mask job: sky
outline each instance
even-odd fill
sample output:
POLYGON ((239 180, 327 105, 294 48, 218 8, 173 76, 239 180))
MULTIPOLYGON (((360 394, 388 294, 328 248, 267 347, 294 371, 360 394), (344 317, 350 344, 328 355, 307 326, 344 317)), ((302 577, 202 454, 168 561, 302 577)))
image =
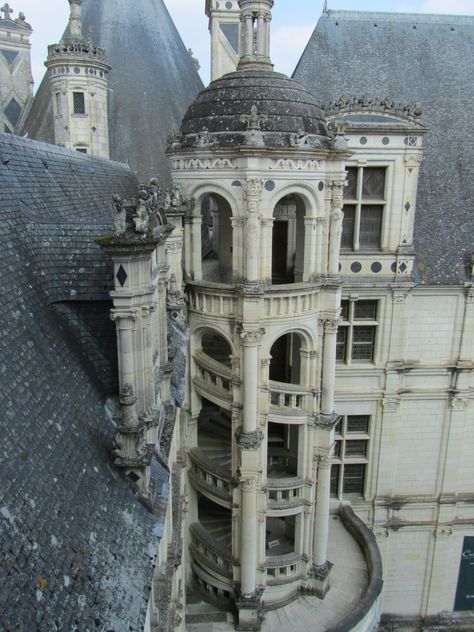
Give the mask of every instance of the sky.
MULTIPOLYGON (((322 12, 324 0, 275 0, 272 27, 272 60, 275 65, 275 70, 291 75, 322 12)), ((13 9, 15 18, 21 10, 34 30, 32 38, 32 64, 36 90, 45 71, 43 64, 47 50, 47 45, 59 41, 67 23, 69 12, 68 0, 8 0, 13 9)), ((204 13, 205 0, 164 0, 187 48, 191 48, 201 64, 201 76, 206 85, 209 81, 209 40, 207 19, 204 13)), ((328 8, 367 11, 385 11, 474 15, 474 0, 328 0, 328 8)))

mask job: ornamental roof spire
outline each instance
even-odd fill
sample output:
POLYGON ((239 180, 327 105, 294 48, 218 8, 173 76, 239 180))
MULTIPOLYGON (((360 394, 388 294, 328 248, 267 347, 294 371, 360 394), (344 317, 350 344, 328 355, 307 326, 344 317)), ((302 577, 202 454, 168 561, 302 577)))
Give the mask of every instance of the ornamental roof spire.
POLYGON ((275 0, 239 0, 241 28, 241 55, 238 67, 239 70, 246 69, 261 69, 272 70, 273 66, 270 59, 270 25, 272 17, 271 12, 275 0))
POLYGON ((75 39, 82 39, 82 19, 81 10, 82 0, 69 0, 70 7, 69 30, 70 34, 70 38, 75 39))

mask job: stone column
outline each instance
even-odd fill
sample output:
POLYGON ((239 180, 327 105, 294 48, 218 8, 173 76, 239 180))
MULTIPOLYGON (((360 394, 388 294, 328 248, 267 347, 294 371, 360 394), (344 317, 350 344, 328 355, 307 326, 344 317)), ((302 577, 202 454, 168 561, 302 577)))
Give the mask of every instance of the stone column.
POLYGON ((241 373, 243 382, 242 390, 243 394, 243 433, 246 435, 255 435, 257 431, 258 386, 259 380, 259 372, 258 349, 262 336, 265 332, 264 328, 253 331, 242 330, 241 335, 241 339, 243 342, 243 364, 241 373))
POLYGON ((269 59, 270 57, 270 28, 272 17, 270 12, 267 12, 264 19, 265 23, 265 57, 269 59))
POLYGON ((192 216, 191 229, 191 275, 194 280, 202 280, 202 275, 202 216, 192 216))
POLYGON ((143 341, 144 385, 145 403, 144 407, 147 414, 153 415, 156 404, 155 398, 154 373, 153 348, 152 321, 152 314, 156 309, 156 305, 152 305, 142 307, 143 341))
POLYGON ((265 31, 264 14, 261 10, 257 17, 257 52, 258 56, 265 56, 266 35, 265 31))
POLYGON ((324 330, 323 353, 323 373, 322 377, 321 414, 325 416, 332 416, 334 412, 335 373, 336 367, 336 349, 338 322, 337 320, 327 319, 322 322, 324 330))
POLYGON ((316 262, 317 252, 317 224, 318 218, 310 217, 311 218, 305 217, 304 222, 305 229, 304 252, 303 282, 308 282, 317 272, 316 262))
POLYGON ((240 555, 241 591, 243 597, 247 597, 251 596, 255 593, 256 585, 257 545, 257 482, 256 478, 246 478, 241 481, 241 532, 240 555))
POLYGON ((188 215, 184 217, 184 266, 185 276, 188 278, 192 278, 192 217, 188 215))
POLYGON ((245 280, 251 283, 255 283, 259 280, 260 248, 260 222, 259 209, 262 193, 262 181, 258 178, 251 178, 246 181, 245 197, 246 205, 245 249, 245 280))
POLYGON ((331 217, 330 232, 329 249, 328 274, 332 276, 339 274, 339 260, 342 232, 342 226, 344 215, 342 211, 343 205, 343 194, 345 183, 338 181, 334 181, 331 186, 332 190, 331 205, 331 217))
POLYGON ((133 337, 138 311, 137 309, 122 310, 116 309, 111 309, 111 318, 116 324, 117 331, 119 379, 119 389, 121 392, 125 384, 130 384, 135 391, 135 379, 135 363, 133 337))
POLYGON ((320 455, 316 457, 318 466, 317 476, 316 501, 314 520, 313 551, 313 564, 310 570, 310 586, 312 591, 322 598, 326 593, 329 588, 329 574, 332 567, 331 563, 327 561, 327 551, 329 522, 331 460, 329 456, 325 455, 320 455))
POLYGON ((263 281, 270 284, 272 275, 272 237, 274 218, 262 219, 261 224, 261 277, 263 281))

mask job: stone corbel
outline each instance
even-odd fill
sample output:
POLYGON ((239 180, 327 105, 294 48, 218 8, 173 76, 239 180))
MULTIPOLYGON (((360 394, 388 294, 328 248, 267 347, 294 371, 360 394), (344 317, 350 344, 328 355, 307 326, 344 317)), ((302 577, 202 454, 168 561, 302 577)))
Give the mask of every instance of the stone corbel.
POLYGON ((243 431, 239 431, 236 436, 237 444, 240 449, 253 450, 257 450, 261 446, 264 436, 263 432, 257 429, 256 431, 249 433, 243 431))

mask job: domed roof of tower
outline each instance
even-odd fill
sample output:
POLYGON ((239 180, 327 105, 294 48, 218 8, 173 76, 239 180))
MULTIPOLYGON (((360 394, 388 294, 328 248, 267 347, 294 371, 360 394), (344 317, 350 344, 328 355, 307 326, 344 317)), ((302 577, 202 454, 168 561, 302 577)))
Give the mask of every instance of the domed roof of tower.
MULTIPOLYGON (((109 121, 110 155, 113 160, 129 163, 142 181, 159 174, 166 179, 170 177, 169 165, 165 155, 166 141, 170 131, 178 127, 186 109, 203 85, 191 58, 162 0, 142 0, 132 4, 127 0, 82 0, 82 35, 95 46, 104 48, 112 69, 109 75, 109 121)), ((50 81, 46 74, 39 88, 23 131, 33 138, 54 144, 54 123, 50 81)))
POLYGON ((199 94, 186 113, 181 126, 181 143, 183 147, 199 144, 198 138, 204 133, 212 135, 212 143, 225 147, 240 145, 244 142, 246 133, 250 130, 261 130, 267 147, 278 147, 287 146, 295 135, 308 135, 314 137, 312 145, 322 144, 329 139, 328 131, 323 111, 311 93, 297 82, 282 74, 269 70, 248 68, 225 75, 213 82, 199 94))
POLYGON ((275 0, 239 0, 241 29, 240 60, 236 72, 230 73, 216 80, 200 93, 188 110, 182 123, 180 143, 181 147, 193 146, 202 147, 217 145, 224 147, 243 145, 266 147, 282 147, 289 144, 295 146, 317 147, 329 140, 328 130, 322 110, 311 93, 298 83, 282 74, 275 73, 270 58, 270 35, 271 11, 275 0))

